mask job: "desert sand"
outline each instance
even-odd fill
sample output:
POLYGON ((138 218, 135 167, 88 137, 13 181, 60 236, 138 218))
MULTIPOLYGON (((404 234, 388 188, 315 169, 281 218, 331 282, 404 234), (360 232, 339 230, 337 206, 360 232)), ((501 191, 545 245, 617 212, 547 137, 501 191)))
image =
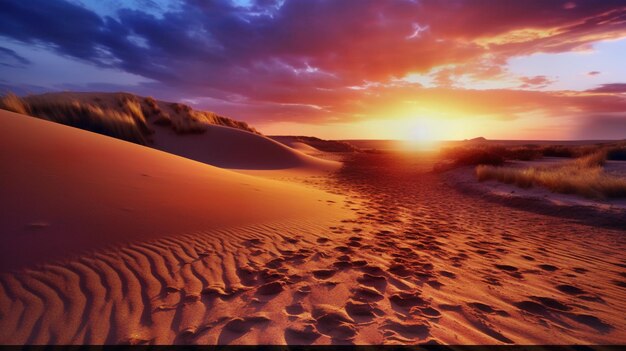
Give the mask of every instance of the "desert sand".
POLYGON ((339 162, 317 158, 303 152, 302 148, 298 149, 292 148, 273 140, 260 135, 237 129, 209 124, 205 133, 201 134, 187 135, 183 137, 168 129, 156 127, 154 148, 222 168, 248 170, 282 170, 289 169, 304 170, 315 173, 333 171, 341 167, 339 162))
MULTIPOLYGON (((430 343, 461 344, 607 344, 626 342, 626 261, 623 254, 626 244, 623 230, 511 207, 453 189, 432 169, 431 159, 392 153, 348 155, 341 170, 329 175, 301 178, 296 182, 279 181, 232 172, 146 147, 3 111, 0 116, 2 216, 0 295, 0 344, 171 344, 407 344, 430 343)), ((305 157, 298 150, 288 149, 311 168, 326 170, 328 163, 305 157)), ((249 163, 234 168, 261 169, 252 156, 249 163)), ((287 155, 271 162, 291 162, 287 155)))

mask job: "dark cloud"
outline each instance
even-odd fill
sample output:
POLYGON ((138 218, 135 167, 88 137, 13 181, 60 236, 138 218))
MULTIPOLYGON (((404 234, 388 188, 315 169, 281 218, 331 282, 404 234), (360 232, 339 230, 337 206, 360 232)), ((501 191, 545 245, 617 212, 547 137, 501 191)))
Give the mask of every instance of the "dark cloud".
POLYGON ((99 56, 96 49, 101 39, 101 33, 104 29, 105 23, 98 15, 88 10, 65 1, 54 0, 16 1, 2 1, 2 10, 0 14, 0 34, 27 43, 42 43, 50 46, 62 53, 71 56, 86 59, 94 59, 99 56))
POLYGON ((0 46, 0 65, 17 68, 24 67, 30 65, 31 61, 25 58, 18 54, 13 50, 0 46))
POLYGON ((612 83, 608 84, 603 84, 599 86, 600 87, 594 89, 588 90, 589 92, 600 93, 626 93, 626 83, 612 83))

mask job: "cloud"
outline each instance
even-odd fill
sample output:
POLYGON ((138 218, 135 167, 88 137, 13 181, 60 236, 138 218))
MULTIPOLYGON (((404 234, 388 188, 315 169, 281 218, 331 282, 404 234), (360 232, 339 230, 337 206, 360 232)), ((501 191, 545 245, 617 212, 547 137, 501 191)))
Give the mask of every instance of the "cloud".
POLYGON ((30 65, 32 62, 18 54, 13 50, 0 46, 0 65, 3 65, 9 67, 17 68, 21 68, 30 65))
MULTIPOLYGON (((170 99, 185 97, 210 102, 206 107, 249 120, 275 120, 317 122, 354 119, 380 109, 379 104, 413 102, 427 105, 429 98, 479 114, 488 114, 502 118, 514 118, 525 109, 540 109, 556 116, 556 111, 570 113, 574 109, 623 108, 623 101, 611 96, 608 107, 598 107, 595 101, 603 97, 506 90, 478 91, 454 88, 460 80, 500 79, 507 76, 507 59, 539 52, 562 52, 587 49, 596 41, 624 37, 626 32, 626 7, 622 0, 580 0, 569 3, 559 0, 534 0, 511 2, 496 0, 396 0, 345 0, 339 1, 255 0, 248 6, 238 6, 227 0, 204 1, 187 0, 156 15, 138 8, 119 8, 114 16, 100 14, 69 1, 57 0, 20 1, 7 0, 0 15, 0 36, 6 39, 49 48, 59 54, 103 67, 114 68, 153 80, 135 87, 137 93, 148 92, 170 99), (399 79, 413 73, 433 74, 435 89, 397 83, 399 79), (559 103, 566 107, 541 105, 559 103)), ((522 88, 532 90, 546 87, 553 81, 545 76, 520 77, 522 88)))
POLYGON ((591 71, 586 74, 589 76, 595 76, 601 74, 601 72, 597 71, 591 71))
POLYGON ((626 93, 626 83, 611 83, 609 84, 603 84, 597 88, 589 90, 587 91, 589 92, 602 93, 626 93))
POLYGON ((519 78, 521 82, 520 88, 524 89, 529 88, 541 88, 546 87, 555 82, 551 79, 543 75, 538 75, 540 76, 528 77, 521 77, 519 78))

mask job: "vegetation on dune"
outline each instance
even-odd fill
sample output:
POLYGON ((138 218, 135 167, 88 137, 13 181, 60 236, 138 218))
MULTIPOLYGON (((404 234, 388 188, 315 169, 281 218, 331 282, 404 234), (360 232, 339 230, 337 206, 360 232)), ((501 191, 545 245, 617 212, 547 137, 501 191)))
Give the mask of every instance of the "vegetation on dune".
POLYGON ((246 123, 238 121, 209 112, 193 110, 190 106, 179 103, 161 103, 151 97, 142 98, 126 93, 102 93, 93 98, 83 94, 79 99, 75 94, 34 95, 21 98, 12 93, 0 98, 0 108, 15 112, 56 122, 136 143, 145 145, 151 143, 151 136, 154 132, 151 124, 172 128, 177 134, 193 134, 204 133, 210 124, 231 127, 254 133, 261 134, 246 123))
POLYGON ((110 109, 106 109, 90 104, 81 103, 77 101, 64 101, 54 102, 42 99, 31 98, 28 102, 12 94, 10 94, 0 99, 0 108, 19 113, 59 123, 132 142, 145 145, 147 142, 146 133, 147 127, 145 124, 141 127, 137 120, 131 114, 110 109))
POLYGON ((626 179, 608 174, 604 170, 603 166, 607 159, 622 157, 626 154, 626 144, 617 146, 596 148, 595 152, 580 157, 560 165, 528 167, 524 168, 514 167, 499 167, 488 165, 479 165, 476 169, 476 175, 479 181, 494 180, 524 188, 535 186, 542 186, 554 192, 569 194, 576 194, 591 198, 611 198, 626 197, 626 179))
POLYGON ((443 149, 441 153, 443 159, 451 160, 455 166, 486 165, 498 166, 503 164, 508 160, 530 161, 539 159, 543 157, 562 157, 573 158, 580 157, 594 153, 600 148, 604 147, 604 145, 577 145, 573 146, 553 145, 535 145, 531 144, 519 146, 489 145, 483 144, 472 144, 474 145, 447 148, 443 149))

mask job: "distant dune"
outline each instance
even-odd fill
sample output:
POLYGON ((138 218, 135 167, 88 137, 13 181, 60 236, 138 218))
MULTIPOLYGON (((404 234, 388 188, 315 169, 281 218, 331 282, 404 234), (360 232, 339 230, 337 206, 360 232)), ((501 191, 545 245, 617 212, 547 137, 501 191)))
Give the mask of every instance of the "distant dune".
POLYGON ((270 136, 270 138, 296 149, 306 152, 353 152, 359 149, 347 142, 332 140, 326 140, 314 137, 306 136, 270 136))
POLYGON ((29 96, 22 98, 10 95, 0 100, 0 107, 11 111, 29 115, 129 141, 223 168, 263 170, 288 169, 295 168, 316 171, 324 171, 337 169, 340 163, 322 160, 304 154, 265 137, 244 122, 236 121, 211 112, 197 111, 186 105, 178 103, 170 103, 126 93, 67 93, 63 92, 29 96))

